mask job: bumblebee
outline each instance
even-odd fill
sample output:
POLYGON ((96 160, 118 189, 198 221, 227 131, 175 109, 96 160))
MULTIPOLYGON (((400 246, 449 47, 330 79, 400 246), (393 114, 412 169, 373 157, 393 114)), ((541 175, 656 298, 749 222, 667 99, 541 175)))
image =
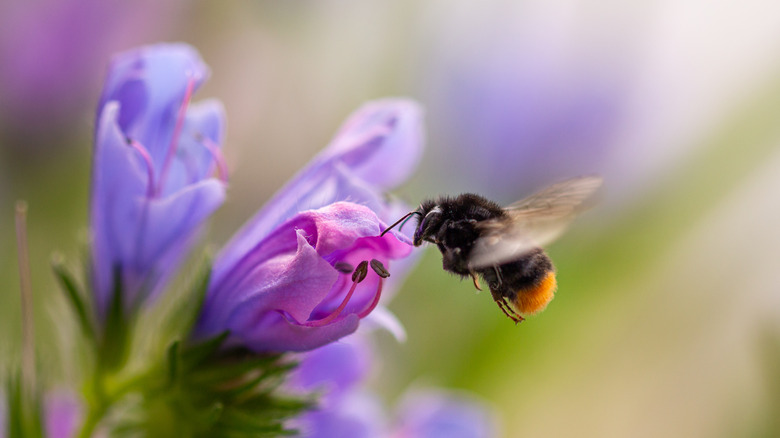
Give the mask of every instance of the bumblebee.
POLYGON ((524 320, 524 316, 535 314, 544 310, 553 297, 557 287, 554 265, 542 248, 558 237, 592 197, 603 183, 599 176, 584 176, 567 180, 547 187, 505 208, 479 195, 467 193, 454 197, 445 196, 423 201, 417 209, 408 213, 382 232, 382 235, 416 215, 417 223, 412 244, 417 247, 426 242, 435 244, 442 255, 443 269, 464 278, 471 277, 477 290, 482 290, 479 281, 480 277, 487 283, 493 298, 503 312, 517 324, 524 320))

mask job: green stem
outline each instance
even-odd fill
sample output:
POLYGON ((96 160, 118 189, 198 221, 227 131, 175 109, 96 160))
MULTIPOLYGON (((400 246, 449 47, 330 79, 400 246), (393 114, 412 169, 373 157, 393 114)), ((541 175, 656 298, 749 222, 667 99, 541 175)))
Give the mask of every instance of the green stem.
POLYGON ((110 390, 107 389, 105 373, 98 373, 93 382, 92 387, 87 390, 92 396, 88 404, 89 408, 78 437, 81 438, 87 438, 91 437, 96 427, 110 409, 112 405, 137 388, 143 387, 142 383, 149 379, 153 379, 160 373, 156 367, 130 376, 126 379, 115 383, 110 390))

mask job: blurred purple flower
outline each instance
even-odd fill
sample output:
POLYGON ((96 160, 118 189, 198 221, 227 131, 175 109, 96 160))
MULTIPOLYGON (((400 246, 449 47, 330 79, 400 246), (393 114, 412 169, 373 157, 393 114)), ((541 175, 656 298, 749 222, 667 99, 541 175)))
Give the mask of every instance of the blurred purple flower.
MULTIPOLYGON (((404 234, 392 233, 377 237, 385 225, 401 208, 398 203, 386 202, 382 193, 401 183, 414 169, 422 153, 420 111, 414 103, 403 100, 385 100, 367 104, 347 121, 332 143, 281 190, 234 237, 220 253, 215 261, 210 284, 196 331, 196 336, 211 336, 230 329, 231 343, 244 345, 256 351, 300 351, 312 349, 334 341, 356 330, 360 319, 368 315, 377 303, 384 280, 370 270, 365 282, 353 282, 350 274, 362 261, 376 259, 389 269, 389 260, 407 257, 411 249, 404 234)), ((401 273, 392 270, 391 282, 400 281, 401 273)))
POLYGON ((76 436, 77 428, 81 422, 82 418, 82 403, 72 393, 64 391, 54 391, 56 392, 47 393, 44 402, 44 417, 46 437, 51 438, 67 438, 76 436))
POLYGON ((465 393, 435 389, 411 390, 404 396, 397 410, 397 422, 390 436, 394 438, 489 438, 497 435, 496 421, 493 414, 488 407, 474 397, 465 393))
POLYGON ((224 125, 224 112, 220 103, 212 100, 189 106, 190 97, 208 76, 208 70, 195 50, 185 44, 160 44, 120 53, 112 62, 99 104, 93 165, 91 204, 92 262, 92 279, 99 313, 104 314, 112 293, 115 273, 120 275, 124 304, 134 306, 159 289, 176 268, 192 243, 200 224, 222 203, 225 193, 225 182, 209 177, 216 169, 224 177, 225 173, 220 151, 224 125))
MULTIPOLYGON (((42 407, 43 421, 43 427, 46 438, 67 438, 76 436, 77 428, 82 420, 83 410, 83 406, 81 402, 72 392, 63 390, 55 390, 45 394, 42 407)), ((7 405, 6 395, 0 391, 0 438, 6 438, 8 432, 7 405)))
POLYGON ((432 389, 407 391, 403 396, 392 421, 375 396, 363 388, 373 364, 373 358, 367 338, 353 335, 303 355, 299 366, 291 375, 286 385, 288 390, 295 392, 314 392, 321 395, 317 407, 294 420, 290 426, 299 429, 303 437, 312 438, 346 437, 353 438, 487 438, 495 436, 497 429, 495 416, 487 405, 467 393, 432 389))
MULTIPOLYGON (((63 1, 55 0, 12 0, 0 3, 0 13, 3 23, 0 27, 0 118, 5 123, 4 127, 24 135, 23 147, 35 146, 28 140, 41 141, 52 138, 40 134, 53 134, 59 128, 72 129, 74 121, 82 118, 97 93, 105 58, 120 48, 128 47, 143 40, 158 39, 160 30, 169 29, 177 18, 181 2, 158 2, 151 0, 143 0, 129 4, 96 0, 63 1)), ((47 146, 54 146, 63 142, 50 141, 47 146)))
POLYGON ((377 399, 372 395, 360 389, 373 363, 370 349, 366 339, 353 335, 338 342, 326 345, 303 355, 300 364, 290 376, 286 385, 288 390, 294 392, 310 393, 314 392, 320 395, 317 406, 291 422, 290 426, 301 431, 302 436, 309 438, 327 438, 335 436, 354 438, 364 437, 369 438, 379 437, 383 434, 385 422, 385 414, 377 399))

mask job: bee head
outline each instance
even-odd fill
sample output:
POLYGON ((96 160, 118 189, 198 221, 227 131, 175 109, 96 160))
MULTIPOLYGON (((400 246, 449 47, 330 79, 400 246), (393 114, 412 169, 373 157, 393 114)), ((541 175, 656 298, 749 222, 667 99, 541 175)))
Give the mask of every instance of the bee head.
POLYGON ((414 234, 413 242, 414 246, 419 246, 432 235, 436 233, 441 225, 442 219, 442 209, 437 205, 424 214, 421 211, 419 222, 414 234))

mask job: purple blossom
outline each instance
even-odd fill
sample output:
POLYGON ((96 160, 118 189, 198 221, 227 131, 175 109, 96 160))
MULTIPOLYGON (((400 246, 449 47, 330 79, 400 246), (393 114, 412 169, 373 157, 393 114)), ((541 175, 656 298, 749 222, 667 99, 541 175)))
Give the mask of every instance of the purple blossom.
MULTIPOLYGON (((46 393, 43 399, 42 413, 43 421, 42 425, 47 438, 67 438, 76 436, 77 429, 83 417, 83 405, 80 399, 76 395, 69 391, 65 390, 55 390, 46 393)), ((0 392, 0 438, 6 438, 8 431, 8 410, 6 394, 0 392)))
POLYGON ((290 426, 301 431, 302 436, 309 438, 325 438, 333 436, 356 438, 363 437, 370 438, 382 436, 385 427, 386 415, 378 400, 373 395, 362 390, 361 386, 371 370, 373 359, 367 340, 355 334, 339 341, 314 350, 303 355, 300 364, 292 374, 286 383, 287 390, 305 394, 314 392, 320 395, 317 407, 305 413, 291 422, 290 426))
POLYGON ((124 303, 133 307, 158 290, 176 268, 192 243, 200 224, 223 202, 225 189, 224 182, 209 176, 216 170, 225 176, 219 149, 223 137, 224 117, 222 105, 214 100, 189 105, 190 97, 208 76, 208 70, 195 50, 185 44, 160 44, 120 53, 112 62, 98 107, 91 200, 92 278, 99 313, 104 314, 113 288, 115 274, 120 274, 124 303))
POLYGON ((77 428, 82 421, 83 413, 83 407, 81 401, 71 392, 61 390, 47 393, 44 402, 44 417, 46 436, 49 438, 67 438, 76 436, 77 428))
MULTIPOLYGON (((155 40, 161 32, 171 29, 180 15, 182 2, 160 2, 146 0, 130 3, 95 0, 63 1, 58 0, 12 1, 0 3, 1 24, 0 32, 0 119, 5 122, 3 127, 15 133, 24 135, 24 140, 16 143, 26 149, 38 145, 50 147, 62 145, 63 141, 56 141, 50 136, 64 129, 72 129, 74 121, 80 123, 84 112, 94 104, 94 97, 98 92, 106 57, 123 47, 129 47, 143 40, 155 40)), ((2 146, 14 146, 13 142, 6 142, 2 146)))
POLYGON ((291 426, 300 430, 303 437, 312 438, 339 436, 354 438, 485 438, 496 436, 496 419, 490 407, 469 393, 430 388, 409 390, 404 393, 392 416, 381 404, 375 395, 365 389, 365 383, 371 372, 374 361, 367 338, 357 334, 304 354, 298 367, 291 375, 287 383, 287 389, 293 392, 315 392, 321 395, 317 407, 294 420, 291 426))
POLYGON ((409 390, 404 396, 396 411, 397 418, 390 436, 394 438, 488 438, 496 436, 496 418, 484 403, 469 394, 453 391, 446 391, 439 389, 409 390))
POLYGON ((389 262, 408 256, 411 250, 407 236, 394 232, 378 238, 387 222, 397 214, 400 204, 384 201, 383 192, 401 183, 413 170, 421 155, 420 111, 415 104, 404 100, 384 100, 367 104, 347 121, 332 143, 281 190, 228 243, 215 260, 210 284, 196 331, 197 336, 211 336, 229 329, 232 343, 244 345, 257 351, 304 351, 324 345, 355 331, 359 321, 374 309, 386 281, 370 269, 364 282, 353 282, 352 272, 364 261, 377 260, 394 273, 388 283, 400 279, 389 262))

